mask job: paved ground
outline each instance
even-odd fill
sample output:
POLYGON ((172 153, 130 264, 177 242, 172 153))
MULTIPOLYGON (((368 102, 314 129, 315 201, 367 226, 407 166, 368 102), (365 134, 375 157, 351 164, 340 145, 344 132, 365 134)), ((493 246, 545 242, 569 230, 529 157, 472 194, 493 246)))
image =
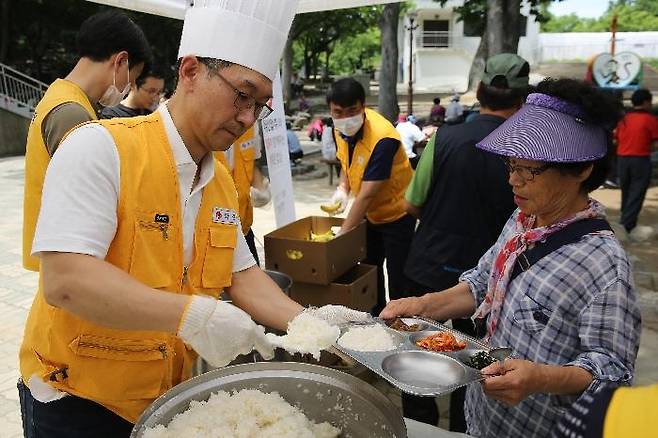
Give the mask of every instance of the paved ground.
MULTIPOLYGON (((16 382, 18 376, 17 365, 17 351, 22 338, 22 332, 25 318, 33 297, 37 281, 36 275, 23 270, 20 265, 23 176, 23 157, 0 159, 0 220, 0 438, 22 437, 16 382)), ((655 241, 644 244, 627 246, 636 266, 636 281, 641 294, 645 319, 638 362, 636 384, 646 384, 658 381, 658 291, 658 260, 655 241)), ((318 205, 329 198, 333 190, 326 176, 318 179, 294 180, 297 217, 321 214, 318 205)), ((271 207, 256 210, 254 228, 258 241, 262 242, 262 236, 274 228, 274 213, 271 207)), ((658 187, 653 187, 650 192, 640 222, 647 224, 658 224, 658 187)), ((606 204, 613 219, 618 216, 619 200, 619 191, 604 190, 595 192, 596 197, 606 204)), ((378 383, 378 387, 398 403, 397 394, 384 384, 378 383)), ((305 158, 306 162, 317 162, 317 155, 305 158)), ((309 147, 310 143, 304 141, 304 146, 307 151, 318 147, 309 147)), ((438 402, 445 413, 445 399, 438 402)), ((319 171, 326 170, 323 164, 317 163, 319 171)), ((256 243, 262 251, 262 243, 256 243)))

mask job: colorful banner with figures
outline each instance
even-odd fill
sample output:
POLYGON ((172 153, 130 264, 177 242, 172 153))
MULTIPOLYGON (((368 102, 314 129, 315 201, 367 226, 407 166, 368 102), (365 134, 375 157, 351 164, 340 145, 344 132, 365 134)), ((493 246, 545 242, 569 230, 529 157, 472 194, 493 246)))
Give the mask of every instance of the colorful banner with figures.
POLYGON ((598 55, 595 59, 593 65, 593 77, 599 87, 619 88, 626 87, 638 83, 641 76, 642 66, 642 61, 635 53, 629 52, 622 52, 614 55, 610 53, 603 53, 598 55))
POLYGON ((272 106, 275 111, 262 121, 263 138, 266 154, 272 199, 275 211, 276 226, 279 228, 296 220, 293 189, 285 122, 285 115, 283 105, 281 77, 277 72, 273 85, 273 95, 272 106))

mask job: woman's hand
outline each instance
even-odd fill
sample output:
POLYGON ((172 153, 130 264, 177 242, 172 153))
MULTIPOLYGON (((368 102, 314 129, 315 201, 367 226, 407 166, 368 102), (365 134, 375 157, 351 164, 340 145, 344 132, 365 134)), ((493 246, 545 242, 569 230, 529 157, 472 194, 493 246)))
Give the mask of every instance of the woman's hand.
POLYGON ((543 370, 543 365, 525 360, 515 359, 507 359, 501 364, 497 362, 481 370, 483 375, 493 375, 485 379, 482 384, 485 394, 492 398, 510 406, 515 406, 533 393, 544 392, 545 380, 545 376, 543 370))
POLYGON ((421 315, 425 309, 425 306, 421 297, 409 297, 390 301, 382 311, 379 316, 383 319, 393 319, 400 316, 416 316, 421 315))

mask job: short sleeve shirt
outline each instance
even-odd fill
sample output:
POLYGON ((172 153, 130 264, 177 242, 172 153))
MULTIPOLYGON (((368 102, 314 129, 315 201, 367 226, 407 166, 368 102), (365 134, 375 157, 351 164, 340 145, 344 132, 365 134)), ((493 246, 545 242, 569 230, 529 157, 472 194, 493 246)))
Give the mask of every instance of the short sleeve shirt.
POLYGON ((652 114, 646 111, 632 111, 625 115, 618 125, 616 131, 616 136, 618 144, 617 149, 617 154, 621 156, 650 156, 652 143, 658 139, 658 118, 652 114))
MULTIPOLYGON (((67 136, 51 160, 45 178, 41 208, 32 249, 34 255, 43 252, 63 252, 84 254, 104 259, 116 232, 118 219, 116 209, 120 193, 120 158, 113 138, 105 128, 98 124, 88 124, 77 129, 67 136)), ((181 207, 183 218, 184 264, 189 264, 193 258, 194 246, 194 229, 201 202, 203 188, 214 178, 214 164, 212 155, 208 154, 200 163, 199 182, 194 186, 194 180, 197 168, 175 127, 166 105, 162 105, 159 109, 173 153, 179 182, 181 207)), ((249 250, 239 224, 236 228, 237 243, 233 258, 233 272, 242 271, 256 264, 249 250)))

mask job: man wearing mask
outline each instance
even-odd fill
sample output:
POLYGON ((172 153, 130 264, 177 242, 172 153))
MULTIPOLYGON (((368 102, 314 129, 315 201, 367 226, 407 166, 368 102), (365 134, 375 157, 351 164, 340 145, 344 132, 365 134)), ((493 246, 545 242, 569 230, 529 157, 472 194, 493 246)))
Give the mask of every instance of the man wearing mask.
POLYGON ((327 94, 327 100, 336 133, 337 157, 341 163, 342 170, 339 184, 331 200, 331 204, 340 204, 337 213, 345 210, 350 192, 355 196, 354 202, 341 228, 341 233, 356 227, 365 217, 367 221, 367 256, 365 262, 378 266, 378 298, 373 313, 378 314, 386 304, 386 293, 384 285, 383 264, 386 259, 389 295, 391 299, 404 297, 406 283, 403 271, 416 220, 405 212, 404 194, 413 172, 397 131, 393 125, 381 115, 365 106, 365 91, 361 84, 352 78, 345 78, 335 82, 327 94))
POLYGON ((160 101, 160 97, 163 91, 165 82, 163 74, 153 68, 149 67, 143 71, 132 86, 128 96, 117 105, 105 107, 101 112, 101 118, 126 117, 131 117, 151 114, 158 106, 160 101))
POLYGON ((30 255, 41 201, 43 183, 48 163, 65 134, 79 124, 96 119, 100 106, 115 106, 123 99, 130 89, 131 84, 140 74, 145 63, 150 61, 151 53, 149 44, 142 30, 125 14, 118 12, 103 12, 90 17, 82 24, 77 36, 77 44, 80 58, 71 72, 63 79, 58 79, 50 85, 44 96, 37 106, 29 128, 26 147, 24 203, 23 267, 33 271, 39 271, 39 259, 30 255))
MULTIPOLYGON (((499 54, 488 59, 477 92, 477 98, 481 105, 480 113, 468 122, 451 126, 444 126, 433 136, 422 155, 406 194, 408 211, 421 220, 414 236, 404 272, 409 280, 409 294, 419 296, 432 291, 441 291, 457 284, 460 274, 476 264, 489 247, 494 244, 507 220, 516 207, 513 200, 512 187, 508 184, 509 172, 498 156, 476 148, 475 145, 493 131, 520 108, 528 92, 529 65, 526 60, 514 54, 499 54)), ((406 416, 430 424, 438 423, 438 412, 434 399, 403 394, 403 410, 406 416)), ((450 430, 464 432, 466 428, 463 410, 465 391, 461 389, 451 393, 450 430)), ((471 319, 452 320, 453 328, 470 335, 475 334, 471 319)))
MULTIPOLYGON (((180 44, 177 90, 171 99, 149 116, 107 119, 82 125, 66 135, 48 168, 32 252, 41 258, 39 287, 28 317, 20 355, 21 381, 18 385, 26 436, 71 437, 128 437, 135 422, 151 402, 167 390, 190 377, 197 353, 213 366, 225 366, 236 356, 256 349, 269 358, 273 349, 252 317, 261 323, 281 330, 304 309, 288 297, 255 264, 241 232, 236 189, 227 170, 212 155, 225 150, 253 124, 271 112, 272 81, 297 7, 297 0, 281 0, 266 3, 256 0, 236 0, 229 2, 197 2, 187 10, 180 44), (229 294, 232 304, 217 299, 222 290, 229 294)), ((335 324, 364 314, 335 306, 308 311, 335 324)))

